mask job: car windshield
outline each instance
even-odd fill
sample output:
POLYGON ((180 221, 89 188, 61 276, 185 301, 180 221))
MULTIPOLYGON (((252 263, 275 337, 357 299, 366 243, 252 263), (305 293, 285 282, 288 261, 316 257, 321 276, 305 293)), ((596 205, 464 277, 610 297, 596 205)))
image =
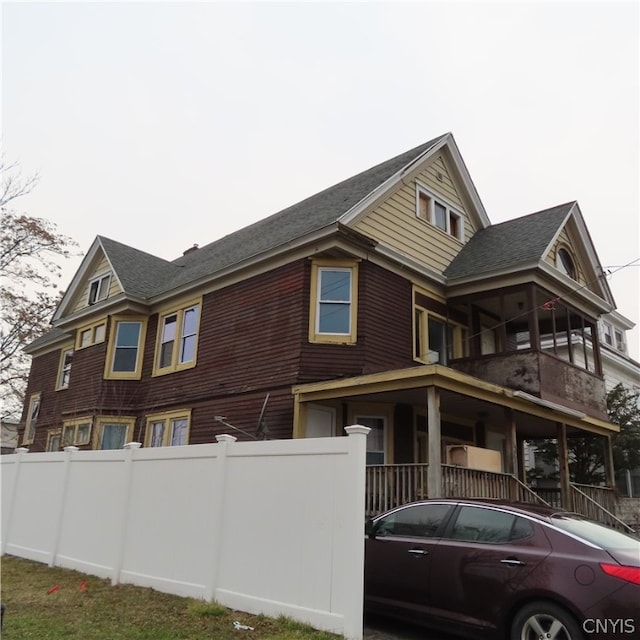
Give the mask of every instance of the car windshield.
POLYGON ((552 518, 553 524, 559 528, 582 538, 587 541, 597 545, 606 550, 637 550, 640 546, 640 540, 635 537, 616 530, 596 522, 573 515, 563 514, 555 514, 552 518))

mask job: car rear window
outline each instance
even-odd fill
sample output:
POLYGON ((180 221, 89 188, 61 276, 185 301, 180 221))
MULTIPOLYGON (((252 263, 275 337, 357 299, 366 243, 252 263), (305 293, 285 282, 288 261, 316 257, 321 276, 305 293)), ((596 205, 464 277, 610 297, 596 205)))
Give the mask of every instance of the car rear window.
POLYGON ((638 549, 639 542, 637 538, 593 521, 573 515, 557 514, 552 517, 552 523, 559 528, 563 530, 576 535, 606 550, 634 550, 638 549))

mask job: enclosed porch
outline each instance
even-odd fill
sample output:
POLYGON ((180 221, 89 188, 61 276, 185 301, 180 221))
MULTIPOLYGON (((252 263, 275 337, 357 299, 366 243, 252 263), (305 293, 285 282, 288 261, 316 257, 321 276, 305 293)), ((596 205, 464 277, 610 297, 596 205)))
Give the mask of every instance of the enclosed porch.
POLYGON ((441 365, 425 366, 299 386, 293 389, 295 401, 294 437, 316 437, 338 434, 345 425, 359 423, 369 427, 366 480, 366 511, 370 515, 409 501, 429 497, 485 497, 534 502, 547 502, 616 524, 613 471, 610 449, 610 436, 617 428, 600 419, 526 393, 486 382, 441 365), (606 469, 607 487, 580 487, 570 483, 567 453, 567 437, 573 434, 600 436, 608 451, 606 469), (537 492, 527 485, 524 441, 539 438, 557 438, 560 452, 560 484, 554 495, 537 492))

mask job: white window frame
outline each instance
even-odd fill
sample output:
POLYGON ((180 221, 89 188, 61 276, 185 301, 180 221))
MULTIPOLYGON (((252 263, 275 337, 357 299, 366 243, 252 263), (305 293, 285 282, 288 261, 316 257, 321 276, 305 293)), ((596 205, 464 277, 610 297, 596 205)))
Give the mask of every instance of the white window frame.
POLYGON ((111 273, 106 273, 92 279, 89 283, 87 303, 89 305, 93 305, 108 298, 111 281, 111 273))
POLYGON ((463 243, 464 241, 464 214, 445 199, 436 195, 421 184, 416 183, 416 217, 432 225, 441 231, 463 243), (445 228, 437 224, 435 207, 436 203, 445 209, 445 228), (456 234, 452 230, 452 219, 456 220, 458 229, 456 234), (421 204, 426 198, 426 212, 423 212, 423 208, 421 204))

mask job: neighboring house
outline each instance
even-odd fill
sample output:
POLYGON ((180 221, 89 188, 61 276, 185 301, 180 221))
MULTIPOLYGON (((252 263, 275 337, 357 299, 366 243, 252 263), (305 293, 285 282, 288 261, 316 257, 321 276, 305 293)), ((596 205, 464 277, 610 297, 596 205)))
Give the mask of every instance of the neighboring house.
POLYGON ((1 453, 4 454, 13 453, 18 445, 18 432, 19 422, 11 418, 2 417, 0 420, 0 435, 1 453))
POLYGON ((368 459, 369 464, 428 463, 428 494, 441 495, 448 479, 439 471, 453 445, 493 450, 492 468, 524 479, 523 442, 528 438, 588 433, 607 437, 617 429, 607 421, 598 319, 616 308, 577 202, 570 202, 492 226, 452 135, 448 133, 346 180, 261 221, 169 261, 98 235, 55 312, 52 329, 26 349, 33 358, 20 443, 32 451, 56 450, 67 445, 99 449, 122 447, 126 441, 141 441, 145 447, 213 442, 215 435, 236 428, 236 436, 282 438, 339 435, 346 424, 360 423, 370 427, 368 459), (557 346, 571 334, 568 354, 557 346), (584 363, 578 353, 592 354, 584 363))

